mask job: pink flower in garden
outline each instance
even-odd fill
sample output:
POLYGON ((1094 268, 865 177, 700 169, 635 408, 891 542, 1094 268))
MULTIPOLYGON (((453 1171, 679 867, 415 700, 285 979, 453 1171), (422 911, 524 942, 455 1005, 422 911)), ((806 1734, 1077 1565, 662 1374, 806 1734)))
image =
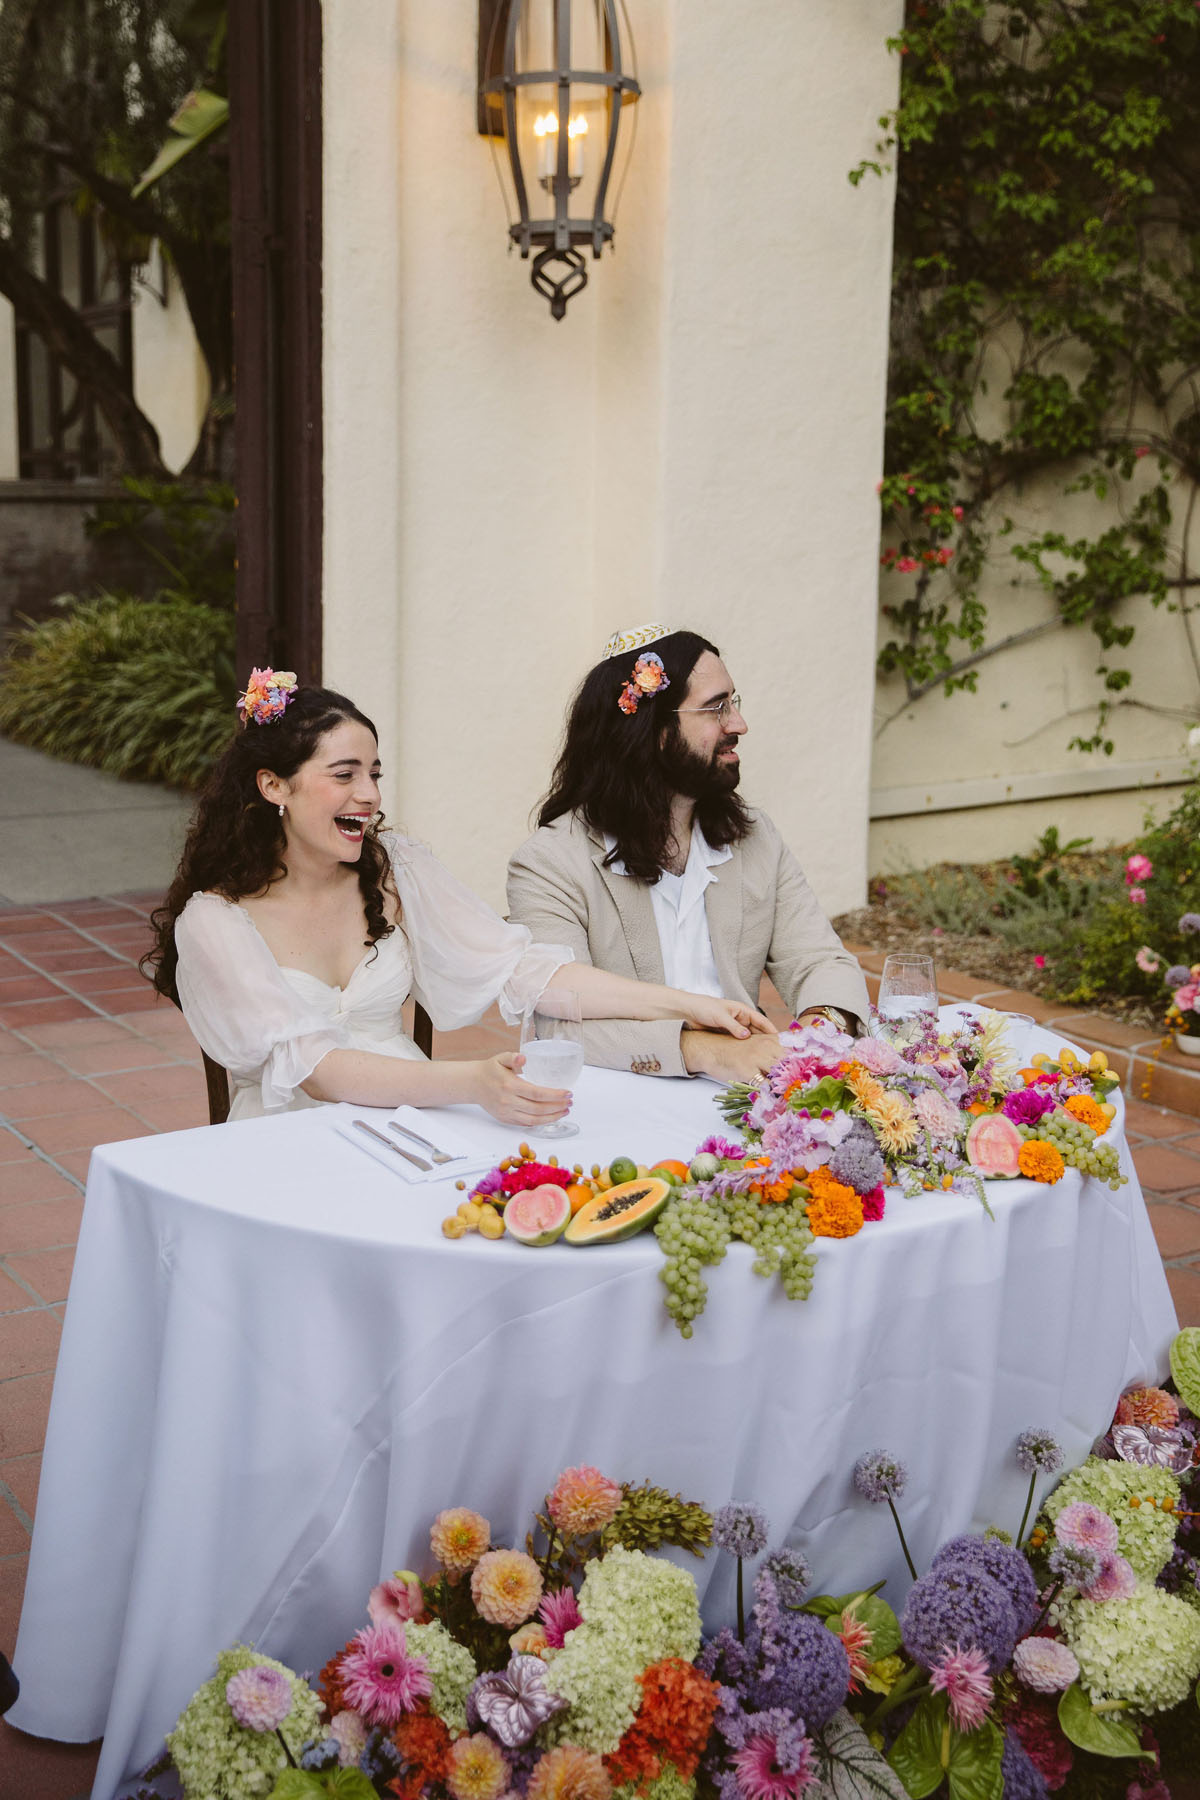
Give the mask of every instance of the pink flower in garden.
POLYGON ((1142 972, 1152 975, 1158 971, 1161 959, 1147 946, 1142 946, 1135 954, 1135 963, 1142 972))
POLYGON ((1146 903, 1147 896, 1144 888, 1137 886, 1131 886, 1128 890, 1128 897, 1131 903, 1135 905, 1142 905, 1146 903))
POLYGON ((274 1731, 287 1717, 293 1706, 293 1691, 288 1677, 281 1670, 264 1665, 254 1665, 236 1672, 227 1682, 225 1695, 234 1718, 241 1727, 261 1733, 274 1731))
MULTIPOLYGON (((1149 454, 1149 450, 1147 446, 1137 446, 1134 451, 1134 455, 1136 459, 1140 459, 1149 454)), ((1155 38, 1156 43, 1164 40, 1160 37, 1155 38)))
POLYGON ((1102 1602, 1130 1598, 1137 1590, 1137 1578, 1131 1565, 1126 1558, 1118 1553, 1108 1553, 1102 1557, 1100 1571, 1093 1581, 1079 1590, 1083 1598, 1095 1602, 1102 1602))
POLYGON ((961 520, 964 515, 964 508, 960 505, 954 505, 951 509, 953 515, 956 520, 961 520))
POLYGON ((544 1595, 537 1612, 545 1627, 547 1643, 552 1648, 562 1648, 567 1633, 583 1623, 574 1590, 568 1586, 544 1595))
POLYGON ((940 1659, 931 1666, 929 1673, 931 1688, 947 1693, 951 1721, 957 1729, 967 1732, 977 1729, 987 1716, 993 1697, 993 1688, 986 1655, 981 1649, 956 1647, 944 1651, 940 1659))
POLYGON ((548 1499, 548 1510, 555 1525, 564 1536, 577 1536, 600 1529, 610 1521, 622 1503, 623 1495, 622 1488, 591 1465, 583 1465, 562 1471, 548 1499))
POLYGON ((897 559, 895 566, 897 572, 906 573, 915 572, 918 567, 917 559, 909 555, 897 559))
POLYGON ((423 1698, 432 1693, 432 1683, 424 1657, 408 1654, 404 1630, 387 1625, 363 1628, 356 1633, 340 1665, 344 1697, 369 1725, 380 1725, 390 1729, 423 1698))
POLYGON ((1034 956, 1034 964, 1036 968, 1043 969, 1046 965, 1047 959, 1045 955, 1039 953, 1034 956))
POLYGON ((1055 1535, 1060 1542, 1079 1548, 1089 1549, 1105 1554, 1116 1551, 1118 1543, 1118 1528, 1111 1516, 1093 1504, 1081 1501, 1072 1503, 1063 1508, 1055 1523, 1055 1535))
POLYGON ((937 562, 943 566, 947 565, 953 557, 954 551, 947 547, 941 547, 937 553, 937 562))
POLYGON ((1135 853, 1127 859, 1125 866, 1125 878, 1127 883, 1142 882, 1151 878, 1153 874, 1153 865, 1150 859, 1142 853, 1135 853))
POLYGON ((373 1624, 400 1626, 410 1620, 418 1618, 423 1609, 424 1602, 419 1579, 410 1570, 399 1571, 390 1579, 373 1588, 368 1599, 368 1613, 373 1624))

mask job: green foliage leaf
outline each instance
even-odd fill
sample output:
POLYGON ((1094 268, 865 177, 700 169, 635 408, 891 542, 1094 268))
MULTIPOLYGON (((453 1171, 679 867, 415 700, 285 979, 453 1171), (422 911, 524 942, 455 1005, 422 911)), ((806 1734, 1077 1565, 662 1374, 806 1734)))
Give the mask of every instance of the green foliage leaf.
POLYGON ((1180 1396, 1190 1411, 1200 1415, 1200 1327, 1188 1327, 1179 1331, 1170 1347, 1170 1361, 1171 1373, 1180 1396))
POLYGON ((871 1743, 858 1722, 842 1707, 814 1737, 818 1755, 818 1781, 807 1791, 811 1800, 907 1800, 906 1790, 896 1773, 871 1743))
POLYGON ((1119 1717, 1097 1712, 1085 1690, 1076 1682, 1064 1691, 1059 1700, 1057 1711, 1058 1721, 1065 1735, 1072 1744, 1094 1755, 1119 1758, 1144 1756, 1136 1731, 1119 1717))
POLYGON ((794 1108, 806 1108, 811 1111, 819 1111, 825 1108, 838 1109, 843 1105, 847 1091, 846 1084, 834 1076, 826 1076, 802 1093, 791 1098, 790 1105, 794 1108))
POLYGON ((951 1800, 1003 1800, 1003 1734, 990 1719, 970 1734, 957 1731, 950 1725, 948 1703, 943 1693, 924 1697, 893 1746, 890 1760, 914 1800, 926 1800, 946 1778, 951 1800))
POLYGON ((268 1800, 318 1800, 329 1793, 324 1777, 319 1774, 290 1768, 279 1774, 268 1800))

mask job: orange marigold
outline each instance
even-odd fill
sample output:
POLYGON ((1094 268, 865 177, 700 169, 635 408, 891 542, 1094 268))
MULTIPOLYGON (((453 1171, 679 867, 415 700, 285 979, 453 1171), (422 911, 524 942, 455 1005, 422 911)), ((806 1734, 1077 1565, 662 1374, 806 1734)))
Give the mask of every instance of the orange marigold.
POLYGON ((810 1228, 814 1236, 847 1237, 856 1234, 863 1226, 863 1211, 861 1199, 854 1189, 837 1181, 824 1166, 820 1166, 807 1177, 810 1198, 807 1209, 810 1228))
POLYGON ((319 1673, 317 1685, 318 1695, 331 1719, 337 1713, 347 1708, 340 1671, 342 1660, 346 1652, 344 1648, 329 1659, 319 1673))
POLYGON ((1100 1135, 1107 1130, 1109 1119, 1101 1104, 1089 1095, 1077 1094, 1069 1097, 1064 1103, 1066 1111, 1100 1135))
POLYGON ((684 1781, 691 1780, 708 1740, 719 1699, 719 1687, 689 1663, 675 1657, 651 1666, 637 1678, 644 1692, 638 1713, 616 1751, 603 1759, 614 1786, 634 1783, 643 1795, 668 1762, 674 1764, 684 1781))
POLYGON ((1057 1182, 1063 1175, 1065 1165, 1059 1152, 1053 1145, 1037 1139, 1028 1139, 1022 1144, 1018 1159, 1020 1172, 1025 1176, 1047 1184, 1057 1182))

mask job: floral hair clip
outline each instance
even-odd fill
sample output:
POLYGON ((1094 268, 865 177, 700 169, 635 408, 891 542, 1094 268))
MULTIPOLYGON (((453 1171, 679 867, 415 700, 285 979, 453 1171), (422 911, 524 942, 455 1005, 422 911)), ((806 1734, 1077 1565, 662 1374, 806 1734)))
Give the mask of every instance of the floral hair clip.
POLYGON ((670 685, 663 662, 657 654, 649 652, 639 658, 635 664, 630 679, 623 688, 618 698, 618 705, 624 713, 631 715, 635 713, 641 699, 648 697, 653 698, 670 685))
POLYGON ((260 669, 256 667, 251 671, 245 692, 239 697, 238 706, 242 723, 270 724, 279 719, 295 696, 297 677, 293 671, 275 671, 270 668, 260 669))

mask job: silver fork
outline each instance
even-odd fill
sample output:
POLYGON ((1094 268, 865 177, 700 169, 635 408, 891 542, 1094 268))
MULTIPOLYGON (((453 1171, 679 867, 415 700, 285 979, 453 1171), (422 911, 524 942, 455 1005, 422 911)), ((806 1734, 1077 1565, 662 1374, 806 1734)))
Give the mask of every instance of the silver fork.
POLYGON ((387 1123, 389 1129, 422 1146, 432 1157, 434 1163, 439 1165, 462 1159, 451 1155, 438 1148, 429 1140, 390 1119, 387 1123))

